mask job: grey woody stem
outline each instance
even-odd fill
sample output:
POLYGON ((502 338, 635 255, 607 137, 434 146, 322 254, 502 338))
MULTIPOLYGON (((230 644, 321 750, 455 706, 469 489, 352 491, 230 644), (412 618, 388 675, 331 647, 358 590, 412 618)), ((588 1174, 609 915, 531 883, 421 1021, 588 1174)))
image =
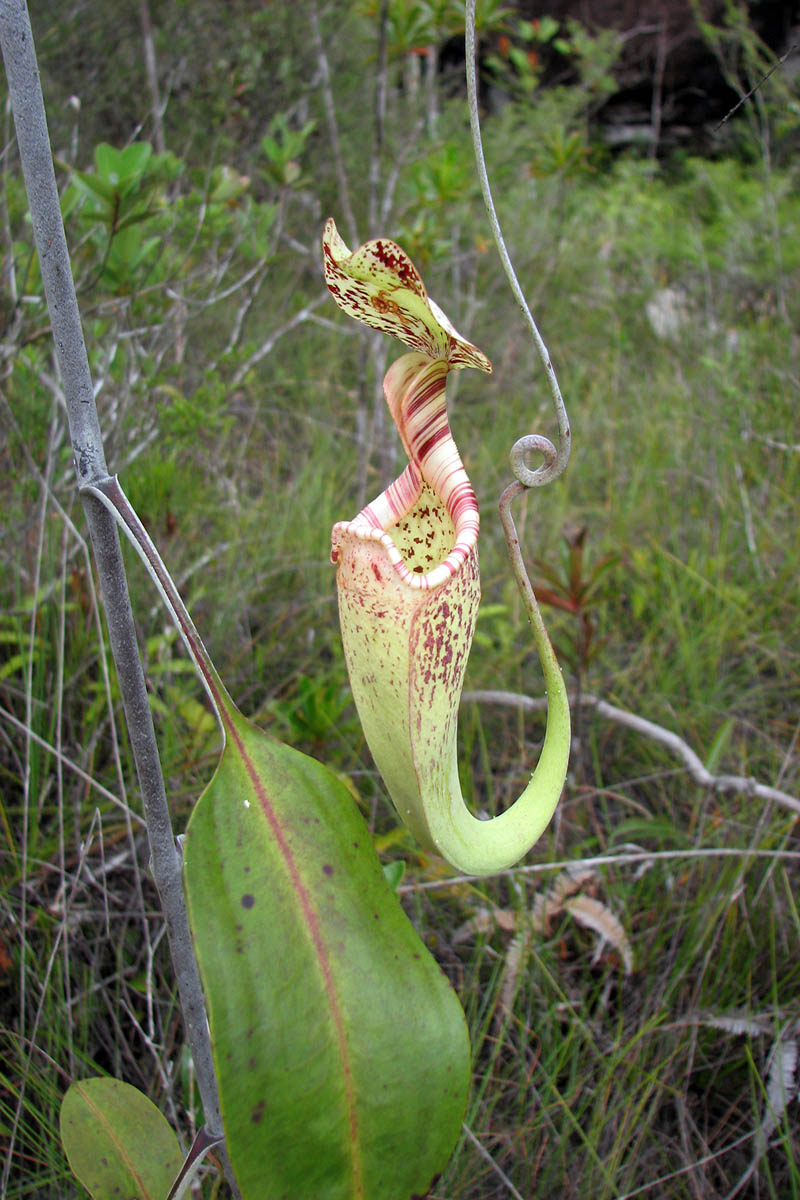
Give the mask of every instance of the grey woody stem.
MULTIPOLYGON (((151 868, 164 914, 185 1025, 209 1133, 219 1136, 222 1126, 203 994, 192 946, 181 881, 181 861, 173 834, 156 740, 139 653, 121 550, 113 516, 94 498, 84 493, 82 500, 93 547, 114 660, 140 786, 151 851, 151 868)), ((65 400, 78 487, 90 487, 108 476, 102 438, 62 220, 31 26, 25 0, 0 0, 0 39, 16 129, 17 140, 65 400)))

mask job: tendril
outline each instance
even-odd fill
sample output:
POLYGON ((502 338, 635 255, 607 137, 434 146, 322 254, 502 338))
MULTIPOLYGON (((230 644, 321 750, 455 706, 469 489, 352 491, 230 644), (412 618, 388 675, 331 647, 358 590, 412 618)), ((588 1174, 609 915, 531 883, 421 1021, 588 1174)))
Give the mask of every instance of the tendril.
POLYGON ((549 437, 538 434, 530 434, 519 438, 513 445, 509 455, 512 472, 517 481, 526 488, 542 486, 557 478, 564 468, 569 452, 568 448, 563 462, 559 461, 559 453, 549 437), (526 461, 527 455, 536 452, 541 453, 544 460, 537 468, 531 470, 526 461))
POLYGON ((476 75, 475 14, 475 0, 466 0, 466 70, 469 113, 475 157, 485 205, 501 261, 512 291, 533 337, 534 343, 545 370, 554 406, 558 431, 558 448, 544 435, 533 434, 519 439, 511 450, 511 467, 516 478, 525 488, 542 486, 556 480, 566 467, 570 452, 570 431, 569 420, 549 354, 531 313, 508 254, 496 212, 485 163, 479 119, 476 75), (542 453, 545 461, 533 471, 525 462, 525 456, 532 452, 542 453))
MULTIPOLYGON (((549 670, 553 678, 561 678, 560 671, 522 555, 516 527, 510 510, 511 502, 530 486, 521 479, 507 486, 500 498, 498 508, 512 571, 525 607, 532 630, 536 647, 546 678, 549 670)), ((512 453, 516 451, 521 442, 517 442, 512 453)), ((551 451, 555 454, 555 449, 550 442, 551 451)), ((548 441, 538 437, 537 441, 548 441)))

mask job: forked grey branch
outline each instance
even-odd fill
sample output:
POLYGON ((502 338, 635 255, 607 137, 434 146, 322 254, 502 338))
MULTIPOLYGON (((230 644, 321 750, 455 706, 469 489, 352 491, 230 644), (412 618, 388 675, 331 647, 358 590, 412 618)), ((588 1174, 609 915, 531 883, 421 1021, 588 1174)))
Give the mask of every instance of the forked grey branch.
MULTIPOLYGON (((83 503, 95 556, 112 649, 142 796, 150 844, 152 872, 164 914, 186 1030, 209 1133, 219 1134, 222 1128, 203 995, 191 941, 181 881, 181 862, 173 835, 154 730, 138 648, 119 539, 113 517, 93 498, 84 496, 83 503)), ((66 405, 78 487, 90 485, 108 475, 101 433, 62 219, 31 26, 25 0, 0 0, 0 39, 16 129, 18 145, 66 405)))

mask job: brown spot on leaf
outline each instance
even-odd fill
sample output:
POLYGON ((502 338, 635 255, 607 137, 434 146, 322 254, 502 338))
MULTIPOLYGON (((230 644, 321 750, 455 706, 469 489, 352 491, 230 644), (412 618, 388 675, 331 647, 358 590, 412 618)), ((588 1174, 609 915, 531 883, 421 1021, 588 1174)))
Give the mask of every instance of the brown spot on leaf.
POLYGON ((246 909, 252 909, 255 903, 255 899, 253 895, 249 893, 244 893, 241 898, 241 905, 246 909))

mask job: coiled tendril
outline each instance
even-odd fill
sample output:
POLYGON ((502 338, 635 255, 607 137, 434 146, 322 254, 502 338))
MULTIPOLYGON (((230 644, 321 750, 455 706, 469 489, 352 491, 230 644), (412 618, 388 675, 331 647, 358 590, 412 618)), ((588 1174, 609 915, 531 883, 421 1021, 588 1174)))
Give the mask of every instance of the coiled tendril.
POLYGON ((541 486, 550 483, 564 470, 569 453, 569 442, 563 463, 559 461, 559 453, 550 439, 542 434, 528 434, 518 439, 513 445, 509 455, 512 472, 517 480, 526 488, 541 486), (526 456, 534 451, 542 454, 544 460, 537 468, 532 469, 527 465, 526 456))

